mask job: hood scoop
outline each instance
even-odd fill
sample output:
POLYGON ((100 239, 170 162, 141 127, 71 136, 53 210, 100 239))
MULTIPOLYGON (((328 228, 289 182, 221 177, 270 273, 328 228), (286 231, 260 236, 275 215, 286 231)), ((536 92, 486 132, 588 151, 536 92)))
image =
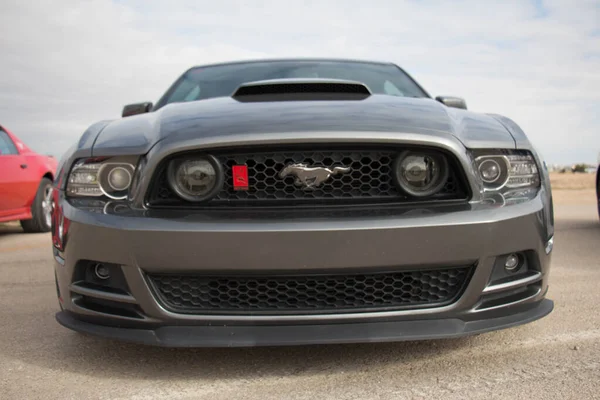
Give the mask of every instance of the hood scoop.
POLYGON ((270 80, 251 82, 241 85, 234 93, 232 97, 241 102, 265 102, 288 101, 308 101, 331 100, 362 100, 370 96, 371 92, 367 86, 359 82, 342 80, 322 79, 278 79, 274 80, 270 80))

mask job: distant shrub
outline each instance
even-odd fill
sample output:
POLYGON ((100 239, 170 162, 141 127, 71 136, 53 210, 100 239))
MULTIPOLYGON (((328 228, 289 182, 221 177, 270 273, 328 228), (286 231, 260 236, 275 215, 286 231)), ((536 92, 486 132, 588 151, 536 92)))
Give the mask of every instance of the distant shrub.
POLYGON ((576 164, 571 167, 571 171, 574 173, 585 173, 587 169, 587 165, 585 164, 576 164))

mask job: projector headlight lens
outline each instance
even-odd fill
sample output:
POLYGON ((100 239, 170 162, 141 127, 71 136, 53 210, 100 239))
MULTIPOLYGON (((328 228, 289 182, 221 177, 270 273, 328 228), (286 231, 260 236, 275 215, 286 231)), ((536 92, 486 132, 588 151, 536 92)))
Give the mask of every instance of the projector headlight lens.
POLYGON ((479 171, 481 175, 483 181, 487 183, 493 183, 499 179, 501 174, 501 167, 497 161, 492 159, 487 159, 482 162, 479 166, 479 171))
POLYGON ((118 166, 119 167, 112 168, 108 174, 108 183, 111 188, 116 191, 121 191, 127 189, 131 183, 132 177, 131 173, 124 167, 118 166))

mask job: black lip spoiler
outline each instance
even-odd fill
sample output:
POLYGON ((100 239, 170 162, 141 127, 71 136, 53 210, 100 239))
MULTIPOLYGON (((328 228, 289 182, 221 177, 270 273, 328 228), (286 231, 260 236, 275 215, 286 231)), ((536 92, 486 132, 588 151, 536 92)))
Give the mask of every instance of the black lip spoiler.
POLYGON ((368 87, 362 83, 358 82, 342 80, 318 79, 279 79, 263 81, 251 82, 243 84, 233 93, 232 97, 238 101, 247 102, 284 101, 299 101, 303 100, 307 101, 322 100, 361 100, 367 98, 372 94, 368 87))

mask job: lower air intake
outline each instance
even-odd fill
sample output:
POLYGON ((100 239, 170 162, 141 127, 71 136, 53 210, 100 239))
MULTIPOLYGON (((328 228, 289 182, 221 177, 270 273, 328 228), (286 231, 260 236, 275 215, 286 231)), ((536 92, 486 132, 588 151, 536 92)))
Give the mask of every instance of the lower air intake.
POLYGON ((470 276, 471 267, 362 274, 322 275, 238 276, 160 275, 149 275, 148 277, 161 303, 173 312, 199 314, 260 314, 344 312, 374 311, 432 307, 446 305, 456 301, 465 287, 470 276))

